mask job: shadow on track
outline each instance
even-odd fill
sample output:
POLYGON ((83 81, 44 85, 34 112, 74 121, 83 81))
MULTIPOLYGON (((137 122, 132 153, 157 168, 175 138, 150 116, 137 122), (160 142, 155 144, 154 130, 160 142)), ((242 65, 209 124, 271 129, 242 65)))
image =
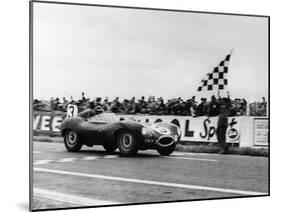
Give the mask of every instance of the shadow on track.
POLYGON ((139 153, 135 155, 131 156, 123 156, 117 151, 113 153, 110 154, 108 153, 104 150, 80 150, 79 152, 71 153, 72 154, 86 155, 91 156, 103 156, 114 155, 124 158, 158 158, 162 156, 155 154, 143 153, 139 153))

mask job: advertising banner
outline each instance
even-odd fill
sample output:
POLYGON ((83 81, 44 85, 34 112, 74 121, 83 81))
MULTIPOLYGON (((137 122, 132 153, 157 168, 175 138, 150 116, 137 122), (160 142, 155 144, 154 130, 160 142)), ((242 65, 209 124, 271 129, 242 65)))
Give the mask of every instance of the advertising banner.
MULTIPOLYGON (((212 142, 217 142, 216 134, 217 122, 217 117, 208 118, 206 117, 201 117, 195 118, 187 116, 162 116, 140 115, 116 115, 121 120, 132 120, 145 123, 166 122, 172 123, 180 127, 182 132, 181 140, 184 141, 212 142)), ((64 113, 59 113, 35 112, 33 122, 33 129, 38 132, 48 132, 56 134, 59 134, 60 130, 59 129, 61 123, 67 115, 64 113)), ((227 142, 238 143, 239 141, 240 130, 239 127, 239 118, 229 118, 229 126, 227 132, 227 142)))
MULTIPOLYGON (((216 130, 218 117, 198 117, 196 118, 188 116, 169 116, 161 115, 163 116, 149 115, 125 115, 117 114, 118 120, 133 120, 139 122, 150 124, 157 122, 165 122, 172 123, 180 127, 182 132, 181 141, 202 142, 217 142, 216 130)), ((261 147, 268 146, 268 118, 249 117, 243 116, 245 117, 228 117, 228 124, 229 124, 226 135, 226 142, 231 143, 239 143, 239 145, 246 147, 259 146, 261 147)), ((60 124, 66 117, 66 113, 39 112, 35 112, 33 119, 33 128, 35 132, 47 133, 51 135, 60 135, 60 124)))
POLYGON ((60 113, 42 112, 36 112, 34 113, 33 122, 33 130, 39 132, 48 132, 58 134, 60 133, 60 128, 59 128, 61 123, 64 119, 66 115, 64 114, 66 113, 60 113))
MULTIPOLYGON (((218 117, 213 117, 209 118, 207 117, 200 117, 196 118, 187 116, 168 116, 134 115, 118 115, 122 121, 122 119, 132 120, 145 123, 166 122, 175 124, 180 127, 182 132, 181 141, 188 141, 209 142, 217 142, 216 131, 218 117)), ((227 142, 235 143, 239 143, 240 131, 239 127, 240 123, 239 121, 239 117, 228 117, 229 125, 227 132, 227 142)))
POLYGON ((268 146, 268 122, 267 118, 255 118, 254 121, 254 145, 257 146, 268 146))

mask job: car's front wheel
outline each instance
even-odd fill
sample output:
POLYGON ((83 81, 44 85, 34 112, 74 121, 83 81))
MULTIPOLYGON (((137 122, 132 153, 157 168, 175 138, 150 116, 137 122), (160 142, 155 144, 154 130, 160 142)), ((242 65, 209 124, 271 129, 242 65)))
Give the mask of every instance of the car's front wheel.
POLYGON ((67 150, 71 152, 76 152, 80 150, 81 149, 83 145, 79 139, 79 137, 77 133, 76 132, 72 130, 69 130, 65 133, 64 138, 64 143, 67 150))
POLYGON ((170 145, 172 146, 164 147, 159 147, 157 150, 159 154, 163 156, 167 156, 171 154, 175 149, 176 145, 174 144, 170 145))
POLYGON ((129 131, 122 131, 118 136, 117 144, 120 152, 122 156, 128 156, 135 155, 137 152, 138 151, 137 140, 134 134, 129 131))

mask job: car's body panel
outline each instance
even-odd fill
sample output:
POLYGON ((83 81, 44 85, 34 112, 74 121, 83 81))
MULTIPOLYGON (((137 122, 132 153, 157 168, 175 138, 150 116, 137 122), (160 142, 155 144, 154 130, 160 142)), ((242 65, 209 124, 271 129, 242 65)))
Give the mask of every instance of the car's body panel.
POLYGON ((138 145, 138 149, 157 149, 159 146, 159 138, 164 137, 171 137, 171 144, 177 142, 180 136, 178 132, 178 128, 176 125, 168 123, 155 123, 151 125, 147 124, 143 124, 139 122, 126 120, 118 121, 118 118, 113 114, 106 113, 97 115, 96 116, 88 117, 89 114, 86 112, 82 112, 80 116, 79 113, 77 116, 65 119, 62 123, 60 129, 63 137, 68 130, 74 130, 78 135, 82 143, 89 146, 98 145, 111 145, 116 144, 118 135, 121 131, 125 130, 131 132, 135 136, 138 145), (146 127, 146 134, 143 134, 142 129, 146 127))

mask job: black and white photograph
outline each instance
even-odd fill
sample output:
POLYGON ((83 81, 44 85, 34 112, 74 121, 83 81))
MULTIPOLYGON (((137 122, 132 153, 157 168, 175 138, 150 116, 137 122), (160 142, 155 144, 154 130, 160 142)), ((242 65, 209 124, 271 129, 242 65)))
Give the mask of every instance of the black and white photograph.
POLYGON ((30 1, 30 114, 31 123, 30 132, 30 209, 34 211, 67 209, 144 204, 158 204, 177 202, 216 200, 252 197, 259 198, 270 195, 269 186, 269 136, 270 103, 269 88, 269 15, 258 15, 134 7, 34 1, 30 1))

